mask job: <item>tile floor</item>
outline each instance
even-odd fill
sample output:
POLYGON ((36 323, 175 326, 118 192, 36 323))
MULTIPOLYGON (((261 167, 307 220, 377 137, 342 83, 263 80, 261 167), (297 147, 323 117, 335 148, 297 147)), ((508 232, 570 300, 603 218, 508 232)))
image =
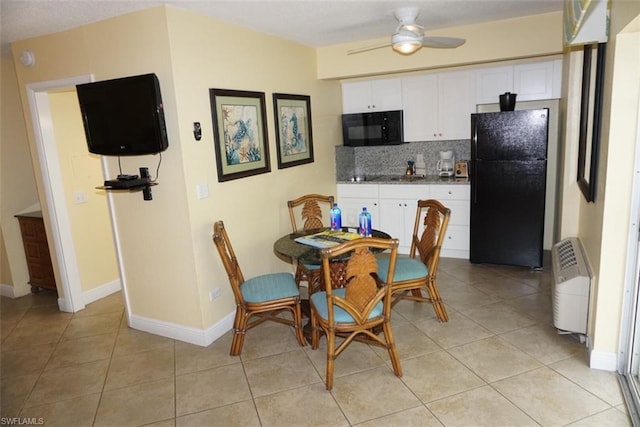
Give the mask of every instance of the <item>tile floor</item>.
POLYGON ((43 421, 48 426, 329 426, 526 426, 531 425, 630 426, 615 373, 592 370, 587 367, 586 348, 574 335, 558 335, 552 327, 549 273, 518 268, 468 264, 462 260, 442 259, 438 283, 450 315, 448 324, 437 323, 431 305, 402 301, 394 309, 393 326, 404 373, 402 379, 393 376, 385 350, 354 342, 336 362, 336 378, 332 393, 324 389, 325 347, 315 351, 299 347, 290 328, 268 322, 249 332, 241 358, 229 356, 230 333, 205 348, 133 330, 126 326, 120 293, 94 303, 76 314, 58 312, 54 294, 44 292, 14 300, 1 298, 1 416, 43 421))

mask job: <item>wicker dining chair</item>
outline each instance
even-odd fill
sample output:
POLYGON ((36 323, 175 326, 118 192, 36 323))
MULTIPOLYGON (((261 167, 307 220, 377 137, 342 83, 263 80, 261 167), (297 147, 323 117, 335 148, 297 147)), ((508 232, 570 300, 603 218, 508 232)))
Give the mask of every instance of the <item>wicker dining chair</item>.
POLYGON ((299 289, 290 273, 274 273, 261 275, 245 280, 224 225, 223 221, 216 221, 213 227, 213 241, 220 255, 222 262, 227 273, 236 303, 236 310, 230 354, 236 356, 241 354, 245 336, 248 330, 268 320, 293 326, 298 343, 303 347, 307 344, 302 332, 302 319, 299 289), (278 316, 278 314, 286 310, 292 313, 292 319, 278 316), (252 316, 257 317, 249 322, 252 316))
MULTIPOLYGON (((334 197, 325 195, 315 194, 308 194, 287 202, 293 233, 326 227, 329 227, 329 212, 334 203, 334 197), (323 211, 326 215, 326 221, 323 217, 323 211)), ((296 265, 295 280, 299 287, 301 281, 307 281, 309 288, 309 295, 318 289, 320 281, 320 266, 308 264, 299 263, 296 265)))
POLYGON ((312 294, 310 298, 312 333, 312 349, 318 349, 321 329, 327 338, 326 389, 331 390, 333 386, 334 368, 334 361, 354 339, 363 340, 369 344, 379 345, 387 349, 396 376, 403 376, 391 326, 391 288, 388 284, 393 276, 398 244, 398 239, 361 238, 330 248, 322 249, 324 290, 312 294), (346 287, 333 289, 329 264, 338 257, 337 262, 344 262, 345 255, 349 257, 346 263, 346 287), (385 276, 378 276, 376 259, 372 248, 383 250, 390 250, 388 268, 385 276), (345 339, 336 347, 336 335, 345 339), (382 329, 381 336, 375 331, 382 329))
MULTIPOLYGON (((432 303, 438 320, 442 322, 448 322, 448 315, 437 286, 436 275, 440 257, 440 253, 451 214, 451 210, 436 200, 418 200, 413 233, 409 256, 399 256, 396 262, 395 271, 392 286, 394 297, 392 307, 402 299, 432 303)), ((389 255, 384 253, 377 256, 380 274, 385 274, 389 263, 389 255)))

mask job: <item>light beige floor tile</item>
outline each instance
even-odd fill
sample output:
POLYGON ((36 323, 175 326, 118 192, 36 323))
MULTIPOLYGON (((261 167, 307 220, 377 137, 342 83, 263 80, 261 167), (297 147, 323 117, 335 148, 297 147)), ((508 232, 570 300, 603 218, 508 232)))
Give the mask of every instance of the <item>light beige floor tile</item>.
POLYGON ((41 373, 55 348, 55 344, 49 343, 36 346, 26 349, 2 352, 0 356, 0 377, 5 378, 13 376, 18 376, 30 374, 37 374, 41 373))
POLYGON ((192 414, 176 418, 176 427, 200 427, 204 426, 217 427, 260 427, 261 425, 252 399, 233 404, 192 414))
POLYGON ((517 329, 529 326, 537 322, 533 319, 520 313, 514 308, 502 302, 499 302, 467 310, 463 313, 468 317, 495 334, 500 334, 517 329))
POLYGON ((178 341, 175 342, 176 374, 177 375, 233 364, 241 363, 241 358, 229 355, 231 344, 231 332, 229 332, 207 347, 203 347, 178 341))
MULTIPOLYGON (((441 347, 439 346, 419 329, 412 324, 403 324, 401 325, 392 325, 392 328, 398 354, 401 360, 435 352, 441 350, 441 347)), ((376 346, 372 346, 373 350, 384 360, 390 363, 390 359, 387 349, 376 346)))
POLYGON ((145 424, 145 427, 175 427, 176 423, 176 419, 169 419, 167 420, 155 422, 149 424, 145 424))
MULTIPOLYGON (((17 326, 18 320, 11 320, 13 319, 7 320, 1 319, 0 322, 0 343, 4 341, 15 328, 17 326)), ((0 346, 0 352, 5 349, 0 346)))
POLYGON ((632 422, 627 415, 613 408, 611 408, 600 413, 591 416, 571 424, 571 426, 580 427, 619 427, 632 426, 632 422))
POLYGON ((387 366, 335 379, 332 393, 350 423, 355 424, 419 406, 420 401, 387 366))
POLYGON ((550 367, 578 385, 597 396, 612 406, 620 405, 624 400, 616 372, 612 372, 594 369, 591 369, 585 362, 585 354, 581 354, 550 365, 550 367))
POLYGON ((257 409, 261 420, 264 427, 293 426, 336 426, 345 426, 349 425, 332 396, 325 388, 323 383, 314 384, 261 397, 255 399, 257 409))
POLYGON ((321 379, 313 365, 302 349, 289 352, 244 362, 245 373, 254 398, 319 382, 321 379))
POLYGON ((537 368, 542 365, 538 361, 519 350, 513 347, 497 337, 492 337, 450 349, 449 353, 470 369, 477 375, 486 381, 491 382, 508 377, 537 368))
POLYGON ((510 299, 527 295, 530 295, 537 292, 538 290, 520 281, 510 277, 497 277, 486 281, 474 282, 473 287, 487 294, 503 299, 510 299))
MULTIPOLYGON (((468 260, 445 258, 441 258, 439 264, 439 271, 444 272, 452 276, 459 281, 469 284, 491 279, 496 277, 496 272, 486 265, 471 264, 468 260)), ((439 288, 442 294, 443 289, 439 288)))
MULTIPOLYGON (((338 377, 355 373, 386 365, 384 361, 389 359, 388 355, 385 353, 383 357, 379 356, 372 347, 364 343, 356 342, 352 342, 338 357, 334 363, 334 377, 338 377)), ((325 337, 321 337, 318 350, 311 349, 311 346, 305 347, 305 351, 322 379, 324 381, 326 373, 327 349, 325 337)), ((336 341, 336 346, 344 340, 339 338, 336 341)))
POLYGON ((548 367, 544 367, 496 382, 492 385, 495 389, 525 412, 541 425, 564 425, 584 418, 602 411, 609 407, 606 403, 548 367))
POLYGON ((28 374, 19 376, 4 378, 0 381, 0 409, 2 409, 3 415, 6 416, 5 411, 13 413, 19 412, 19 410, 28 397, 34 385, 39 378, 39 374, 28 374), (14 408, 13 409, 9 411, 10 408, 14 408))
POLYGON ((552 324, 553 318, 553 314, 551 302, 551 294, 547 292, 543 292, 512 299, 505 303, 513 307, 521 313, 546 324, 552 324))
POLYGON ((24 409, 20 415, 21 418, 36 419, 42 419, 47 427, 67 427, 71 426, 75 427, 92 426, 100 398, 101 393, 94 393, 67 400, 40 406, 36 406, 24 409))
POLYGON ((430 320, 415 322, 414 324, 442 348, 449 348, 486 338, 495 334, 460 313, 449 313, 449 321, 444 323, 430 320))
POLYGON ((104 392, 97 411, 95 425, 97 427, 103 426, 107 427, 116 426, 137 426, 175 417, 175 399, 174 378, 166 378, 158 381, 135 385, 121 389, 104 392))
POLYGON ((24 327, 35 326, 37 327, 62 326, 63 331, 73 317, 73 313, 61 312, 56 305, 44 305, 42 306, 31 307, 20 320, 20 327, 24 327))
POLYGON ((488 295, 476 289, 469 285, 465 284, 464 285, 456 286, 440 289, 440 293, 447 306, 451 306, 454 310, 462 312, 466 310, 497 302, 499 299, 493 296, 488 295))
POLYGON ((587 352, 586 347, 571 336, 557 334, 556 329, 550 326, 535 325, 510 332, 501 335, 501 338, 534 358, 544 364, 548 364, 562 360, 580 352, 587 352))
POLYGON ((26 327, 21 327, 17 324, 2 342, 2 351, 12 351, 35 347, 45 344, 51 343, 55 344, 60 340, 65 327, 60 325, 54 328, 42 328, 34 326, 26 327))
POLYGON ((87 305, 84 309, 74 314, 76 317, 80 317, 97 315, 111 313, 118 313, 122 314, 124 310, 124 304, 121 292, 117 292, 87 305))
POLYGON ((80 317, 73 317, 64 333, 64 339, 72 339, 101 334, 116 332, 121 320, 122 314, 118 313, 108 313, 108 314, 80 317))
POLYGON ((139 353, 135 353, 130 355, 118 357, 113 357, 106 380, 105 386, 105 390, 111 390, 137 384, 166 378, 173 377, 175 373, 173 348, 162 348, 139 353))
POLYGON ((156 349, 167 348, 172 348, 175 340, 172 339, 129 328, 119 330, 115 346, 114 353, 114 357, 124 356, 156 349))
MULTIPOLYGON (((400 314, 404 318, 411 322, 431 320, 436 322, 438 321, 432 304, 425 302, 418 302, 407 300, 400 300, 394 307, 392 312, 400 314)), ((396 325, 395 319, 392 316, 392 324, 396 325)))
POLYGON ((391 427, 396 426, 427 427, 440 427, 442 425, 426 407, 422 406, 402 411, 386 416, 385 416, 359 424, 358 427, 391 427))
POLYGON ((25 405, 27 407, 56 402, 66 400, 83 395, 95 393, 102 391, 109 361, 107 360, 101 360, 72 366, 45 371, 38 380, 25 405))
POLYGON ((523 412, 489 386, 485 386, 427 404, 427 406, 444 425, 449 426, 537 426, 538 424, 523 412))
POLYGON ((294 350, 300 348, 293 331, 292 327, 274 322, 265 322, 248 331, 247 331, 241 355, 243 361, 259 358, 294 350))
POLYGON ((187 374, 176 376, 176 415, 180 416, 244 401, 252 397, 241 364, 235 364, 187 374))
POLYGON ((403 372, 402 380, 413 393, 423 402, 429 402, 482 386, 485 382, 444 350, 402 362, 403 372))
POLYGON ((87 362, 105 359, 109 359, 112 355, 116 334, 114 333, 96 335, 70 340, 62 341, 57 347, 46 367, 47 370, 87 362))

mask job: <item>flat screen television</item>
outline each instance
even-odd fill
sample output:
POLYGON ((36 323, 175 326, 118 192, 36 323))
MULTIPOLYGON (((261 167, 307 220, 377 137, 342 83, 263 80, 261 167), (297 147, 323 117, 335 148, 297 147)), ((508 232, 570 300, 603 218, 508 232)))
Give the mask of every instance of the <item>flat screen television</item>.
POLYGON ((109 156, 127 156, 154 154, 167 150, 168 144, 160 86, 157 76, 153 73, 82 84, 76 86, 88 148, 91 153, 109 156))

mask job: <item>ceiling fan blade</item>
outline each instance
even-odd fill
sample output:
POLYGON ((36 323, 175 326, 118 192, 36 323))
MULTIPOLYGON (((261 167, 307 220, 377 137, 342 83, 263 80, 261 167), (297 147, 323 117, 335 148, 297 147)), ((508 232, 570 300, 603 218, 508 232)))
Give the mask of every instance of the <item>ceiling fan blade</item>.
POLYGON ((435 37, 425 36, 423 39, 423 46, 433 48, 455 48, 460 46, 466 42, 465 39, 450 37, 435 37))
POLYGON ((389 42, 384 42, 386 43, 366 47, 355 49, 354 49, 347 51, 348 55, 360 53, 369 51, 382 48, 387 47, 391 45, 389 42))

